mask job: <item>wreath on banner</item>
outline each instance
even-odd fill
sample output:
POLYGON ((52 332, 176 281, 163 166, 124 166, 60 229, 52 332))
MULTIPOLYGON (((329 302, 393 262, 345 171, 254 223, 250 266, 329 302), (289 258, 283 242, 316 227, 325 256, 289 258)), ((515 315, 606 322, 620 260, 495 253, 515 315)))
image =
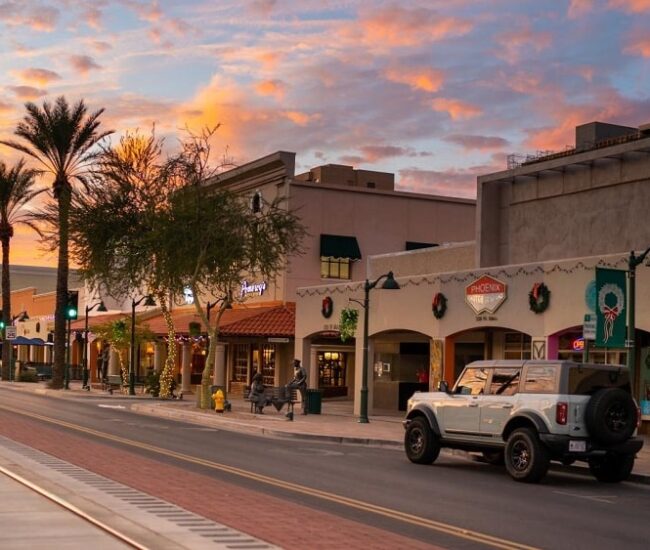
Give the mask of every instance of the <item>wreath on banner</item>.
POLYGON ((344 308, 341 312, 339 327, 341 341, 344 342, 350 338, 354 337, 356 331, 358 319, 358 311, 351 308, 344 308))
POLYGON ((436 319, 440 319, 444 316, 447 309, 447 300, 446 296, 442 293, 436 293, 433 298, 432 304, 432 308, 433 314, 436 319))
POLYGON ((550 299, 550 291, 544 283, 535 283, 529 293, 529 304, 530 310, 537 314, 544 312, 549 307, 550 299))
POLYGON ((598 308, 600 312, 604 317, 604 327, 603 342, 607 343, 609 339, 613 334, 614 323, 619 315, 623 312, 625 305, 625 299, 623 291, 617 284, 604 284, 601 288, 598 294, 598 308), (616 302, 613 306, 606 305, 606 297, 610 294, 614 295, 616 302))
POLYGON ((328 297, 323 298, 321 312, 324 318, 330 318, 333 312, 333 302, 332 298, 328 296, 328 297))

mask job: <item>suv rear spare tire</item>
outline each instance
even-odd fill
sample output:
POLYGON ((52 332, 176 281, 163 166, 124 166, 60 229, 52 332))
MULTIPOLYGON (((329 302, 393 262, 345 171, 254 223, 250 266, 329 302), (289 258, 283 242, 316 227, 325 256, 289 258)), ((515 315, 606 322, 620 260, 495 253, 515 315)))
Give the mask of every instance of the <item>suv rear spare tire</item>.
POLYGON ((590 435, 597 442, 604 445, 611 445, 624 442, 631 437, 636 427, 637 419, 637 411, 635 403, 631 395, 621 388, 603 388, 595 393, 590 399, 585 412, 585 422, 590 435))
POLYGON ((405 449, 406 454, 410 461, 419 464, 430 464, 436 460, 440 452, 440 446, 437 438, 433 432, 426 419, 422 417, 417 417, 409 422, 406 429, 404 441, 405 449))
POLYGON ((523 482, 536 483, 540 481, 547 473, 550 461, 548 452, 546 448, 540 441, 536 433, 531 428, 520 428, 513 431, 507 441, 505 452, 505 463, 507 471, 514 480, 523 482))

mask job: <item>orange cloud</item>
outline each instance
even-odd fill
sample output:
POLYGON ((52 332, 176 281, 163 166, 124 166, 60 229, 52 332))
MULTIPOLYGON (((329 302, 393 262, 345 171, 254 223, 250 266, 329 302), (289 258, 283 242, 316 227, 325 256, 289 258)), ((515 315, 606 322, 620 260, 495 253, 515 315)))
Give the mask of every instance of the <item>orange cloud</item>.
POLYGON ((278 64, 282 56, 276 52, 265 51, 255 54, 254 56, 262 65, 265 69, 274 69, 278 64))
POLYGON ((389 81, 407 85, 416 90, 422 90, 428 92, 437 92, 442 86, 444 79, 444 74, 442 71, 430 68, 404 67, 402 68, 393 68, 385 71, 384 75, 389 81))
POLYGON ((92 28, 96 30, 101 29, 101 18, 102 14, 100 10, 95 7, 87 7, 82 14, 82 18, 87 25, 92 28))
POLYGON ((454 17, 445 17, 433 10, 426 8, 407 9, 397 5, 380 10, 368 12, 359 21, 354 23, 354 29, 350 28, 346 29, 352 37, 360 31, 366 42, 384 47, 408 47, 441 40, 453 36, 457 36, 465 34, 472 30, 473 26, 469 21, 454 17))
POLYGON ((537 32, 532 30, 527 23, 517 30, 509 31, 500 34, 496 37, 496 41, 499 47, 495 54, 500 58, 512 64, 518 63, 526 49, 531 49, 538 53, 552 45, 553 39, 551 33, 547 32, 537 32))
POLYGON ((446 112, 453 120, 471 118, 482 114, 482 110, 478 107, 469 103, 454 99, 442 98, 436 98, 431 101, 431 107, 438 112, 446 112))
POLYGON ((627 12, 636 13, 642 13, 646 11, 650 11, 650 0, 609 0, 608 5, 613 8, 620 9, 627 12))
POLYGON ((257 93, 263 96, 274 96, 277 100, 281 100, 284 96, 286 91, 286 84, 279 80, 267 80, 257 83, 255 86, 257 93))
POLYGON ((309 114, 297 111, 286 111, 282 113, 286 118, 295 124, 301 126, 305 126, 311 122, 319 119, 321 115, 317 114, 309 115, 309 114))
POLYGON ((9 86, 8 88, 13 91, 18 98, 22 100, 33 100, 42 97, 46 95, 46 91, 34 87, 28 86, 9 86))
POLYGON ((41 86, 45 86, 53 81, 59 80, 62 78, 57 73, 46 69, 34 68, 30 68, 13 72, 14 75, 24 82, 41 86))
POLYGON ((650 38, 640 38, 630 43, 624 50, 623 49, 624 53, 635 55, 639 55, 643 57, 650 57, 650 38))

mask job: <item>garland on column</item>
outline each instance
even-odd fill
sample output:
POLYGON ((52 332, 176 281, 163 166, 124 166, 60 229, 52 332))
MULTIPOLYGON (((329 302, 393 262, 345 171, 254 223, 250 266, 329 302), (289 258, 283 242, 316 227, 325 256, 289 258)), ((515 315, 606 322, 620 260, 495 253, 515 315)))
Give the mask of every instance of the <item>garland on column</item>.
POLYGON ((550 291, 544 283, 535 283, 529 293, 529 306, 530 310, 537 314, 542 313, 549 307, 550 299, 550 291))

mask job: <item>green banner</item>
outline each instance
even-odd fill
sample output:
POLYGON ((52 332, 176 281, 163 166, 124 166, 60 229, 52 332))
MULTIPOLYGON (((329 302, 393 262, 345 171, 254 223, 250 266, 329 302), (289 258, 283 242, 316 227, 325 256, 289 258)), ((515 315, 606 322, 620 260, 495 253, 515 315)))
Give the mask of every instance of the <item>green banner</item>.
POLYGON ((600 347, 625 348, 626 332, 626 271, 619 270, 596 268, 596 336, 595 345, 600 347))

